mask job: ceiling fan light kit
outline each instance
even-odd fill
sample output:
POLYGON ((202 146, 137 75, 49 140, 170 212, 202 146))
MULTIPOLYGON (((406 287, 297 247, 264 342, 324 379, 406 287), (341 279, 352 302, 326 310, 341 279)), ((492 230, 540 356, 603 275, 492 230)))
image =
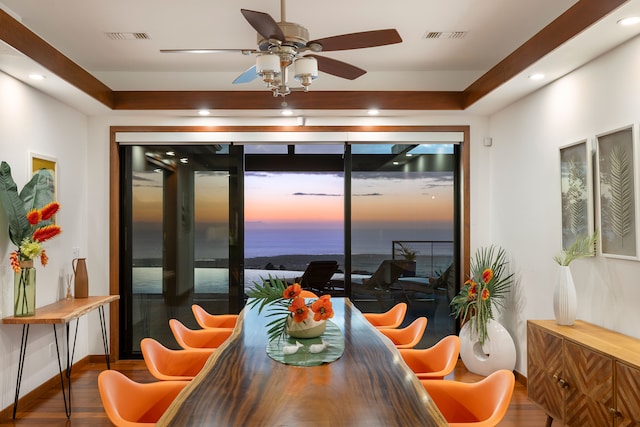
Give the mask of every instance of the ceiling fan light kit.
POLYGON ((242 15, 257 32, 257 50, 251 49, 174 49, 160 50, 164 53, 184 52, 188 53, 201 52, 213 53, 228 52, 239 52, 245 55, 257 54, 256 64, 247 70, 234 80, 233 84, 248 83, 258 77, 262 79, 275 97, 288 95, 292 90, 302 90, 307 92, 313 80, 317 79, 319 71, 346 79, 353 80, 363 75, 366 71, 353 65, 324 56, 315 55, 315 53, 382 46, 403 42, 396 29, 378 30, 346 34, 309 41, 309 33, 306 28, 298 24, 286 21, 285 12, 285 0, 281 0, 281 22, 276 22, 268 13, 241 9, 242 15), (291 88, 288 82, 288 69, 293 65, 294 78, 300 83, 301 87, 291 88), (304 56, 308 52, 313 52, 304 56))

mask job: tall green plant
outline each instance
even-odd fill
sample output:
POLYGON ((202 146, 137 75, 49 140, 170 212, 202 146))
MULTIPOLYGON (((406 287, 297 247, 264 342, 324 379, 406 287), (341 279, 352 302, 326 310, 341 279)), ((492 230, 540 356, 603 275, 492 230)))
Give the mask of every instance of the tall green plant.
MULTIPOLYGON (((11 175, 11 168, 6 162, 2 161, 0 165, 0 202, 4 208, 8 219, 9 231, 9 237, 13 244, 19 247, 24 239, 30 236, 32 230, 27 217, 27 213, 34 209, 39 209, 55 200, 51 185, 53 178, 51 171, 43 169, 36 171, 30 181, 23 187, 22 191, 18 192, 17 186, 11 175)), ((40 222, 40 226, 52 224, 53 219, 40 222)))
POLYGON ((470 268, 471 276, 465 283, 459 294, 454 297, 450 304, 453 310, 452 314, 457 318, 470 322, 471 333, 476 333, 480 344, 484 344, 487 337, 487 325, 490 319, 494 319, 494 304, 496 309, 503 308, 506 295, 510 288, 513 281, 513 273, 507 274, 507 262, 505 249, 493 246, 479 248, 471 261, 470 268))

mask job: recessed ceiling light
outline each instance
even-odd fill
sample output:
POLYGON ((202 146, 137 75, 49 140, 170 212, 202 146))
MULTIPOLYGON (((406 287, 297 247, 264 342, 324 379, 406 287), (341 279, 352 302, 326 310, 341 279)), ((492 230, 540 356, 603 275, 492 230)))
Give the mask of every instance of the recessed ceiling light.
POLYGON ((377 115, 379 114, 379 110, 377 109, 369 109, 368 112, 369 115, 377 115))
POLYGON ((186 164, 188 163, 188 158, 181 158, 180 161, 181 163, 186 164))
POLYGON ((393 165, 399 165, 399 162, 397 161, 393 161, 393 165))
POLYGON ((640 17, 636 16, 629 16, 631 17, 626 17, 621 19, 617 21, 618 24, 624 26, 636 25, 636 24, 640 23, 640 17))
POLYGON ((29 74, 29 78, 33 80, 44 80, 45 78, 45 76, 41 74, 33 73, 31 74, 29 74))
POLYGON ((175 152, 173 151, 167 151, 166 154, 168 156, 175 156, 175 152))
POLYGON ((207 116, 211 114, 209 110, 206 110, 202 109, 204 110, 199 110, 198 113, 200 116, 207 116))
POLYGON ((281 114, 287 116, 291 116, 293 113, 294 112, 290 109, 283 109, 281 112, 281 114))
POLYGON ((412 157, 413 155, 413 154, 408 152, 404 155, 407 157, 412 157))
POLYGON ((535 81, 543 79, 545 77, 544 74, 540 73, 535 73, 531 75, 530 74, 529 79, 530 79, 535 81))

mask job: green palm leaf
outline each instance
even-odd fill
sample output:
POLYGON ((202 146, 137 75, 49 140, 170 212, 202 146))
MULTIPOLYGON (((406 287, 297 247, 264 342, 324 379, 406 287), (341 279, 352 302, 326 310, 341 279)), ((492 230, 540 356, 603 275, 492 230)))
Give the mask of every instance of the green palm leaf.
POLYGON ((631 231, 632 221, 632 211, 631 213, 632 202, 633 184, 631 170, 631 163, 628 155, 627 157, 621 145, 614 145, 610 155, 610 192, 611 196, 610 205, 610 217, 612 230, 617 237, 622 239, 631 231))

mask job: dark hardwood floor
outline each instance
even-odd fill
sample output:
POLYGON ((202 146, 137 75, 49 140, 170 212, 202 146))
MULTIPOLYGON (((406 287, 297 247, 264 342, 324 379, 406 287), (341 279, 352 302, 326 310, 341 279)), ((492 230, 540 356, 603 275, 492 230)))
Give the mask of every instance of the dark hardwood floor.
MULTIPOLYGON (((44 426, 48 427, 67 426, 88 426, 95 427, 112 425, 107 418, 102 406, 97 386, 97 376, 105 367, 104 363, 86 363, 72 371, 73 384, 72 389, 72 414, 70 420, 65 417, 62 393, 59 385, 51 388, 41 397, 31 402, 20 403, 15 420, 11 420, 11 414, 0 421, 1 426, 44 426)), ((546 415, 535 405, 528 400, 525 387, 517 382, 509 410, 500 427, 525 427, 544 426, 546 421, 546 415)), ((121 371, 129 377, 140 382, 146 382, 154 380, 146 369, 143 361, 119 361, 113 364, 111 368, 121 371)), ((473 382, 483 378, 467 371, 463 364, 459 361, 458 368, 446 379, 452 379, 468 382, 473 382)))

